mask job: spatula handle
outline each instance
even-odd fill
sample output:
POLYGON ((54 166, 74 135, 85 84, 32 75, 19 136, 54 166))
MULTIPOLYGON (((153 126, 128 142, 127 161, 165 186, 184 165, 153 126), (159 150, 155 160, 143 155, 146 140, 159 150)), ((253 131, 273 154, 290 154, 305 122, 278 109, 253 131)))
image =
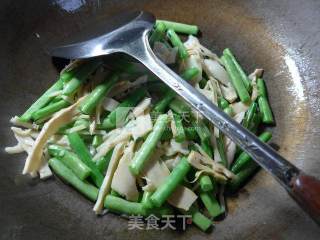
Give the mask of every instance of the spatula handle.
POLYGON ((294 178, 292 180, 292 192, 290 193, 293 198, 298 202, 301 207, 305 209, 309 214, 316 222, 320 222, 320 181, 314 177, 312 176, 307 175, 302 172, 300 172, 300 174, 294 178))

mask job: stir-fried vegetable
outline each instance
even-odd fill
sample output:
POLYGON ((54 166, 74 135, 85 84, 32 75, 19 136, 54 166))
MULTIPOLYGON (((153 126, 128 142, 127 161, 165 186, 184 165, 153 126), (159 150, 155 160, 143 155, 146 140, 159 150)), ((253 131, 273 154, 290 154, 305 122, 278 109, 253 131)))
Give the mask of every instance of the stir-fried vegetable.
MULTIPOLYGON (((258 165, 216 127, 207 121, 180 98, 177 94, 149 72, 139 63, 125 56, 117 57, 107 60, 100 58, 72 61, 60 74, 58 79, 22 116, 11 118, 11 123, 17 126, 11 128, 17 141, 16 145, 4 149, 9 153, 20 153, 24 151, 28 154, 22 174, 38 175, 43 179, 50 177, 53 173, 76 189, 87 198, 95 202, 93 210, 97 214, 101 214, 104 208, 122 215, 139 215, 146 218, 152 215, 160 217, 180 212, 191 216, 192 222, 202 230, 207 231, 213 224, 213 220, 226 212, 225 192, 236 192, 257 171, 258 165)), ((199 31, 198 26, 158 19, 149 37, 150 45, 159 59, 176 71, 181 77, 236 121, 255 134, 259 134, 262 127, 261 123, 273 124, 274 120, 268 99, 266 86, 262 77, 263 69, 257 69, 248 76, 230 49, 226 48, 220 57, 202 45, 196 36, 199 31), (188 34, 186 41, 184 37, 177 34, 188 34)), ((271 138, 271 132, 263 132, 259 136, 260 140, 266 142, 271 138)))

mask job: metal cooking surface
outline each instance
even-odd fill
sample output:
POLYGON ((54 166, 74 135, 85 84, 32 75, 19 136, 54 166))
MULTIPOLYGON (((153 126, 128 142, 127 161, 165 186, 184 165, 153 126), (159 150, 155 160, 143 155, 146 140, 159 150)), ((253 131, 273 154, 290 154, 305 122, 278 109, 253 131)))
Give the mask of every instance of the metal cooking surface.
POLYGON ((263 67, 265 71, 265 78, 269 91, 269 96, 277 124, 272 142, 280 146, 280 153, 305 171, 316 176, 320 177, 320 85, 318 64, 320 60, 320 24, 320 1, 307 1, 302 4, 300 0, 260 1, 194 1, 190 0, 180 1, 159 0, 153 1, 87 1, 83 0, 61 1, 7 1, 1 1, 0 8, 1 49, 0 54, 0 107, 1 111, 0 122, 0 239, 7 239, 107 239, 160 239, 164 238, 203 239, 319 239, 320 229, 296 205, 273 179, 261 170, 236 198, 229 199, 229 215, 223 222, 218 223, 212 234, 206 234, 194 227, 190 228, 184 233, 169 231, 127 231, 127 221, 111 214, 101 217, 96 217, 92 210, 93 205, 68 186, 55 178, 46 181, 32 180, 21 175, 25 155, 6 155, 2 147, 14 144, 15 140, 9 130, 9 117, 22 113, 55 79, 57 73, 43 47, 54 41, 57 36, 64 36, 79 30, 88 20, 124 10, 142 9, 152 12, 159 18, 198 24, 203 34, 201 41, 210 48, 220 53, 223 48, 230 47, 239 58, 247 71, 253 71, 255 67, 263 67))

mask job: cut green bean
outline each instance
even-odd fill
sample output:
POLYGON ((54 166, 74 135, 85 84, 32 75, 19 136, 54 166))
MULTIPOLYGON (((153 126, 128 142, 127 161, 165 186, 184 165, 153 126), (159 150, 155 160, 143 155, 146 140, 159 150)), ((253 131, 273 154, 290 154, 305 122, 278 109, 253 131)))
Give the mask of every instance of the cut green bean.
MULTIPOLYGON (((167 90, 167 91, 160 101, 154 106, 153 111, 153 112, 160 113, 164 113, 166 109, 172 100, 175 98, 176 94, 175 92, 170 89, 167 90)), ((193 67, 194 68, 189 68, 184 71, 180 76, 187 81, 188 81, 195 77, 199 72, 199 70, 198 69, 193 67)))
POLYGON ((175 98, 175 99, 171 101, 169 105, 170 109, 171 109, 175 112, 181 115, 182 116, 184 116, 186 114, 190 114, 191 112, 191 108, 183 101, 178 98, 175 98))
POLYGON ((192 67, 187 69, 179 76, 185 80, 189 81, 193 79, 194 77, 198 75, 200 71, 199 70, 199 69, 195 67, 192 67))
POLYGON ((225 108, 229 107, 229 104, 227 100, 222 97, 219 97, 218 101, 218 105, 221 109, 225 109, 225 108))
POLYGON ((155 24, 155 27, 150 36, 149 41, 151 46, 153 47, 153 46, 155 42, 163 40, 165 36, 166 26, 161 22, 155 24))
POLYGON ((176 22, 164 20, 157 20, 156 23, 157 24, 163 23, 164 24, 166 29, 172 29, 176 32, 184 34, 193 35, 197 35, 199 31, 199 30, 198 26, 194 25, 187 24, 176 22))
POLYGON ((98 135, 94 135, 92 143, 92 146, 96 148, 101 145, 102 141, 103 143, 103 139, 102 135, 96 134, 98 135))
POLYGON ((115 109, 104 119, 100 128, 110 130, 115 128, 119 125, 123 124, 131 108, 138 104, 138 102, 142 100, 147 94, 147 93, 144 89, 140 88, 131 93, 125 100, 118 105, 116 109, 115 109))
POLYGON ((172 132, 170 128, 165 128, 165 129, 161 137, 161 141, 168 141, 172 139, 173 137, 173 136, 172 132))
POLYGON ((173 119, 175 123, 177 133, 176 134, 175 138, 176 142, 182 143, 183 142, 186 140, 186 137, 184 129, 182 122, 182 119, 180 115, 175 113, 173 115, 173 119))
POLYGON ((201 175, 199 179, 200 187, 202 191, 207 192, 212 191, 214 188, 213 184, 209 176, 205 175, 201 175))
MULTIPOLYGON (((242 152, 238 157, 234 163, 231 169, 232 172, 236 174, 246 167, 252 160, 252 159, 246 152, 242 152)), ((259 139, 264 142, 266 142, 270 140, 272 136, 273 135, 269 132, 265 132, 260 135, 259 134, 259 139)))
POLYGON ((81 65, 79 71, 77 71, 73 77, 65 84, 62 93, 63 95, 70 96, 74 94, 88 77, 91 74, 96 70, 101 63, 102 63, 100 59, 95 59, 81 65))
POLYGON ((78 133, 74 132, 67 135, 71 147, 82 161, 85 164, 91 169, 91 175, 90 175, 96 185, 96 186, 100 187, 103 181, 103 176, 96 165, 93 161, 89 152, 84 142, 81 138, 78 133))
POLYGON ((199 211, 196 207, 192 206, 189 211, 185 212, 185 214, 190 215, 191 215, 192 219, 192 223, 193 223, 197 226, 203 231, 207 231, 209 228, 213 226, 213 224, 211 220, 209 219, 199 211))
POLYGON ((250 102, 250 96, 236 68, 229 55, 224 54, 221 58, 228 73, 230 77, 232 84, 234 87, 240 99, 243 103, 247 103, 250 102))
POLYGON ((63 84, 72 78, 75 72, 75 70, 71 70, 71 71, 61 74, 58 80, 35 102, 33 103, 25 113, 21 115, 19 119, 24 122, 31 120, 33 114, 37 111, 44 107, 52 98, 51 94, 62 89, 63 88, 63 84))
POLYGON ((223 136, 224 136, 222 132, 220 130, 219 135, 218 139, 217 137, 216 140, 217 147, 221 160, 219 163, 226 167, 227 167, 228 164, 227 159, 225 147, 223 136))
POLYGON ((141 203, 133 202, 128 201, 122 198, 110 195, 107 195, 105 198, 104 203, 104 207, 107 209, 116 213, 120 213, 130 215, 138 215, 145 216, 147 215, 147 211, 146 210, 141 203))
POLYGON ((186 138, 189 140, 196 140, 198 139, 198 135, 194 127, 193 126, 189 126, 184 128, 185 130, 186 138))
POLYGON ((58 176, 71 185, 75 188, 85 196, 92 201, 96 201, 98 194, 98 189, 94 186, 88 183, 82 181, 66 166, 59 160, 56 158, 52 158, 48 161, 49 165, 58 176))
POLYGON ((249 127, 252 123, 255 112, 256 114, 257 108, 257 104, 256 102, 252 102, 249 108, 246 113, 244 118, 242 124, 245 128, 249 128, 249 127))
POLYGON ((149 209, 153 208, 153 205, 150 199, 151 195, 152 197, 153 192, 148 191, 144 191, 143 196, 141 202, 143 204, 144 208, 149 209))
POLYGON ((253 133, 256 133, 260 124, 262 120, 262 114, 260 112, 256 112, 253 117, 252 120, 252 121, 249 125, 248 129, 253 133))
POLYGON ((210 131, 202 119, 198 119, 197 121, 196 119, 192 121, 192 124, 196 131, 200 139, 201 139, 201 143, 208 145, 210 145, 211 132, 210 131))
POLYGON ((112 156, 113 150, 112 148, 105 156, 98 160, 97 160, 96 164, 98 169, 99 169, 102 174, 104 174, 106 171, 110 162, 112 156))
POLYGON ((211 216, 212 217, 216 217, 220 215, 221 213, 221 209, 219 204, 215 197, 211 194, 210 193, 201 191, 199 195, 201 200, 208 211, 208 212, 211 216))
POLYGON ((90 115, 94 111, 96 107, 111 89, 118 80, 119 78, 118 74, 113 74, 113 75, 97 86, 95 88, 83 101, 80 108, 80 109, 82 113, 90 115))
POLYGON ((167 36, 172 44, 173 46, 178 48, 178 51, 180 59, 184 60, 184 59, 188 58, 189 55, 186 48, 179 37, 175 32, 173 29, 168 29, 167 32, 167 36))
POLYGON ((168 120, 168 115, 164 114, 158 117, 156 122, 151 133, 150 133, 138 151, 134 156, 129 167, 130 171, 136 176, 140 174, 145 164, 149 159, 161 137, 167 126, 168 120))
POLYGON ((243 70, 239 63, 238 63, 236 59, 232 53, 229 48, 228 48, 223 51, 224 54, 229 55, 239 74, 245 87, 249 93, 251 90, 251 82, 246 74, 243 70))
POLYGON ((40 119, 47 117, 60 110, 70 105, 70 103, 62 99, 62 100, 59 101, 48 105, 34 112, 33 111, 32 118, 34 121, 38 121, 40 119))
POLYGON ((58 145, 49 145, 48 147, 48 151, 50 155, 62 161, 67 167, 71 169, 78 178, 82 180, 86 179, 90 174, 91 172, 90 168, 89 168, 73 153, 69 151, 58 145))
POLYGON ((254 161, 251 161, 246 167, 237 173, 234 179, 227 183, 227 190, 230 192, 235 192, 241 187, 242 187, 245 182, 256 172, 259 167, 254 161))
POLYGON ((159 207, 163 205, 164 203, 176 188, 183 180, 186 175, 191 168, 191 166, 187 160, 186 157, 183 157, 178 164, 164 181, 156 190, 152 195, 150 199, 154 206, 159 207))
POLYGON ((262 96, 258 98, 258 103, 260 111, 262 114, 262 122, 268 124, 273 124, 274 122, 273 115, 269 104, 267 99, 264 97, 262 96))
POLYGON ((146 208, 147 214, 149 217, 152 214, 156 216, 161 217, 167 215, 172 215, 174 214, 174 210, 173 209, 170 205, 166 204, 164 204, 164 205, 158 208, 155 207, 151 208, 146 208))
POLYGON ((257 82, 258 96, 262 96, 263 97, 268 98, 267 91, 264 80, 261 78, 257 78, 257 82))

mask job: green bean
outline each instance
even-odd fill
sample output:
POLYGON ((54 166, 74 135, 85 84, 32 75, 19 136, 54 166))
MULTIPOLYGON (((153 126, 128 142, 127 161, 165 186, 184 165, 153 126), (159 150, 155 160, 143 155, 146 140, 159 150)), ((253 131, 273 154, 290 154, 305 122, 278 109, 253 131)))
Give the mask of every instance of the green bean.
POLYGON ((161 22, 155 24, 155 27, 150 36, 149 41, 151 46, 153 47, 153 46, 155 42, 163 40, 165 36, 166 26, 161 22))
POLYGON ((268 98, 267 91, 264 80, 261 78, 257 78, 257 82, 258 96, 262 96, 263 97, 268 98))
POLYGON ((187 24, 170 21, 162 20, 157 20, 156 23, 157 24, 163 23, 165 25, 166 29, 172 29, 176 32, 191 35, 197 35, 199 31, 199 30, 198 26, 194 25, 187 24))
POLYGON ((214 188, 213 182, 211 180, 209 176, 205 175, 201 175, 199 179, 200 187, 202 191, 207 192, 212 191, 214 188))
POLYGON ((178 98, 175 98, 175 99, 171 101, 169 105, 170 109, 171 109, 175 112, 181 115, 182 116, 183 116, 188 113, 191 113, 191 109, 185 102, 178 98))
POLYGON ((48 105, 34 112, 33 111, 32 118, 34 121, 38 121, 40 119, 47 117, 60 110, 70 105, 70 103, 62 99, 62 100, 59 101, 48 105))
POLYGON ((130 171, 135 175, 139 175, 141 172, 145 164, 149 159, 161 137, 164 131, 167 126, 168 120, 168 115, 164 114, 158 117, 156 122, 151 133, 150 132, 148 136, 138 151, 134 156, 129 167, 130 171))
MULTIPOLYGON (((252 159, 246 152, 242 152, 238 157, 234 163, 231 169, 232 172, 236 174, 243 169, 248 165, 248 163, 252 161, 252 159)), ((260 140, 264 142, 266 142, 270 140, 272 136, 273 135, 269 132, 263 132, 259 137, 260 140)))
POLYGON ((98 135, 94 135, 92 143, 92 146, 96 148, 101 145, 101 144, 103 141, 102 135, 96 134, 98 135))
POLYGON ((150 198, 153 193, 153 192, 148 191, 144 191, 143 196, 141 202, 142 203, 144 208, 149 209, 153 208, 153 205, 150 199, 150 198))
POLYGON ((88 76, 96 70, 101 63, 101 60, 99 59, 95 59, 85 63, 84 63, 71 79, 65 84, 62 93, 63 95, 70 96, 74 94, 88 77, 88 76))
POLYGON ((176 94, 175 92, 170 89, 168 89, 168 90, 165 94, 161 99, 161 100, 157 102, 153 109, 153 112, 158 114, 159 113, 164 113, 167 107, 174 98, 175 98, 176 94))
POLYGON ((152 214, 156 216, 161 217, 167 215, 173 215, 174 213, 174 212, 173 208, 169 205, 165 203, 166 204, 162 204, 164 205, 158 208, 155 207, 151 208, 146 208, 147 215, 150 216, 152 214))
MULTIPOLYGON (((191 122, 197 133, 200 139, 202 144, 210 145, 210 143, 211 133, 206 125, 202 119, 198 119, 191 122)), ((212 157, 212 154, 211 155, 212 157)))
POLYGON ((224 65, 230 77, 232 84, 234 87, 240 99, 243 103, 247 103, 250 102, 250 96, 246 88, 245 87, 240 75, 239 74, 236 68, 229 55, 224 54, 221 59, 224 63, 224 65))
POLYGON ((96 185, 96 186, 100 187, 103 181, 103 176, 96 165, 92 160, 91 156, 85 144, 81 138, 78 133, 74 132, 67 135, 71 147, 75 152, 82 162, 88 166, 91 170, 91 175, 90 175, 96 185))
MULTIPOLYGON (((153 109, 153 112, 160 113, 164 113, 167 107, 174 98, 176 95, 176 94, 173 90, 169 89, 168 89, 164 96, 162 98, 155 106, 153 109)), ((192 67, 185 70, 180 76, 184 79, 188 81, 195 77, 199 72, 200 71, 196 68, 192 67)))
POLYGON ((92 185, 88 183, 82 181, 66 166, 59 160, 56 158, 51 158, 48 163, 55 173, 66 182, 73 186, 75 188, 89 199, 92 201, 96 201, 98 194, 98 189, 92 185))
POLYGON ((216 217, 220 215, 221 213, 221 209, 219 204, 215 197, 211 194, 210 193, 201 191, 199 194, 199 196, 204 205, 208 211, 208 212, 212 217, 216 217))
POLYGON ((106 171, 110 162, 112 156, 113 150, 112 148, 106 155, 98 160, 97 160, 96 164, 98 169, 99 169, 102 174, 104 174, 106 171))
POLYGON ((225 150, 224 140, 223 138, 223 134, 220 130, 219 135, 219 136, 220 137, 216 138, 217 147, 221 160, 219 163, 226 167, 227 167, 227 158, 225 150))
POLYGON ((249 128, 249 127, 252 123, 254 114, 256 113, 257 109, 257 104, 256 102, 252 102, 249 108, 246 113, 242 124, 245 128, 249 128))
POLYGON ((154 206, 159 207, 164 203, 176 188, 183 180, 186 175, 191 168, 191 166, 188 162, 186 158, 187 157, 183 157, 178 164, 164 181, 156 190, 152 195, 150 199, 154 206))
POLYGON ((104 82, 95 87, 95 89, 85 98, 81 104, 80 110, 85 114, 86 114, 90 115, 95 109, 98 104, 111 89, 118 80, 119 78, 118 74, 113 74, 112 76, 107 78, 104 82))
POLYGON ((200 71, 199 70, 199 69, 195 67, 192 67, 187 69, 179 76, 185 80, 189 81, 193 79, 196 75, 198 75, 200 71))
POLYGON ((267 99, 264 97, 262 96, 258 98, 258 103, 260 111, 262 114, 262 122, 268 124, 273 124, 274 122, 273 115, 269 104, 267 99))
POLYGON ((252 133, 256 133, 260 124, 262 120, 262 114, 260 112, 256 112, 253 117, 252 120, 253 121, 249 124, 248 131, 249 129, 252 133))
POLYGON ((229 48, 228 48, 223 51, 224 54, 229 55, 239 74, 241 78, 243 83, 249 93, 251 90, 251 82, 246 74, 243 70, 239 63, 238 63, 236 59, 232 53, 229 48))
POLYGON ((180 115, 175 113, 173 115, 173 119, 175 123, 177 133, 175 137, 176 142, 179 142, 180 143, 185 141, 186 139, 186 137, 184 129, 182 122, 182 119, 180 115))
POLYGON ((184 128, 186 136, 187 139, 190 140, 196 140, 198 139, 198 135, 194 127, 193 126, 189 126, 184 128))
POLYGON ((224 109, 228 107, 229 105, 228 101, 222 97, 219 97, 218 102, 218 106, 222 109, 224 109))
POLYGON ((189 55, 186 48, 179 37, 175 32, 173 29, 168 29, 167 32, 167 36, 171 42, 174 47, 178 47, 178 51, 180 59, 184 60, 184 59, 188 58, 189 55))
POLYGON ((213 226, 212 221, 205 216, 197 209, 193 206, 192 206, 189 211, 188 211, 185 213, 192 216, 192 223, 193 223, 197 226, 203 231, 207 231, 209 228, 213 226))
POLYGON ((100 128, 110 130, 116 128, 118 124, 122 124, 127 116, 132 107, 133 107, 146 96, 147 92, 144 89, 140 88, 131 93, 125 100, 118 105, 116 109, 115 109, 104 119, 100 128))
POLYGON ((107 195, 105 198, 104 203, 104 207, 114 212, 119 213, 130 215, 137 215, 146 216, 147 214, 146 210, 145 209, 141 203, 133 202, 128 201, 119 197, 114 196, 110 195, 107 195))
POLYGON ((75 154, 69 151, 58 145, 49 145, 48 147, 48 151, 50 155, 57 158, 64 164, 73 171, 76 176, 80 179, 83 180, 87 178, 90 175, 91 171, 75 154))
POLYGON ((64 73, 60 75, 59 79, 47 90, 36 102, 34 102, 24 114, 21 115, 19 119, 24 122, 31 120, 32 116, 33 113, 39 110, 43 107, 52 99, 51 94, 62 89, 64 83, 71 79, 75 72, 76 71, 72 70, 68 72, 64 72, 64 73))
POLYGON ((255 173, 259 167, 256 163, 252 161, 253 162, 249 162, 247 166, 236 174, 235 178, 229 182, 228 182, 227 186, 227 190, 230 192, 235 192, 255 173))

